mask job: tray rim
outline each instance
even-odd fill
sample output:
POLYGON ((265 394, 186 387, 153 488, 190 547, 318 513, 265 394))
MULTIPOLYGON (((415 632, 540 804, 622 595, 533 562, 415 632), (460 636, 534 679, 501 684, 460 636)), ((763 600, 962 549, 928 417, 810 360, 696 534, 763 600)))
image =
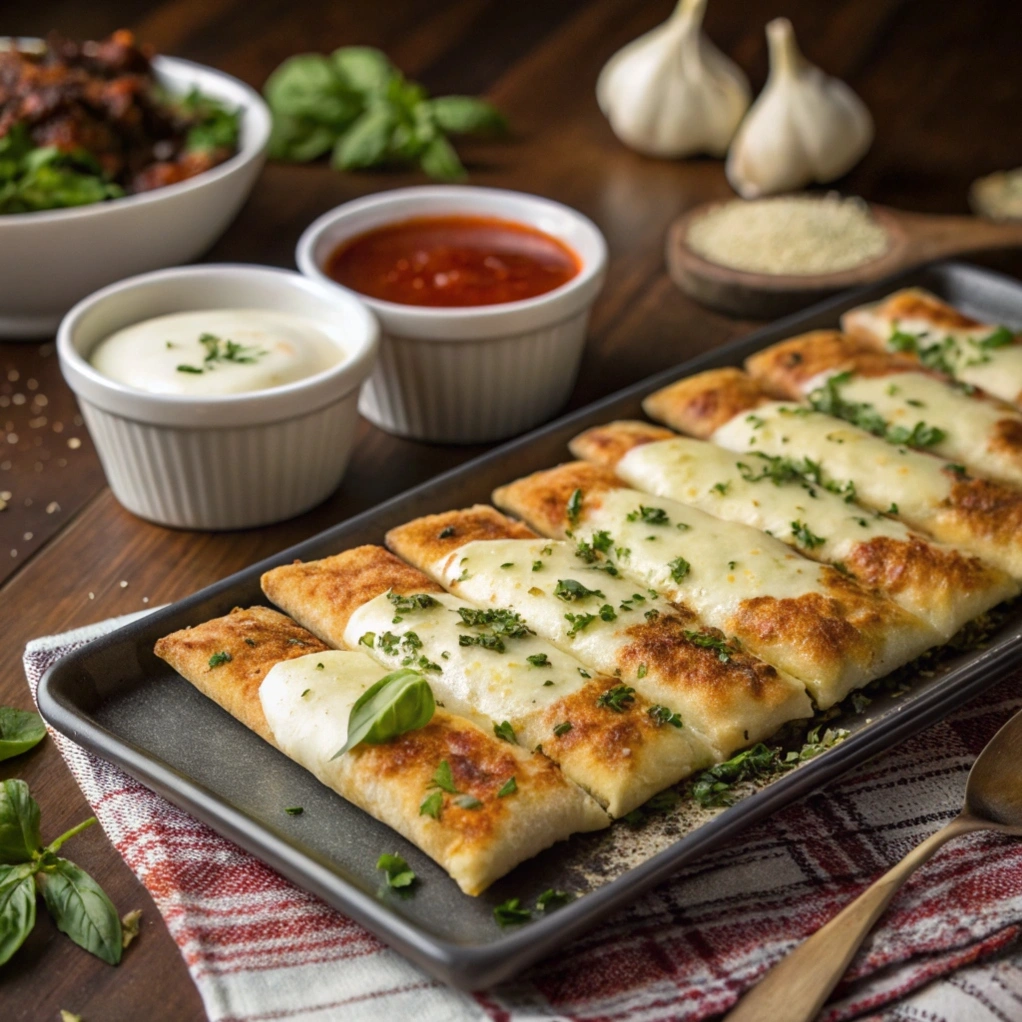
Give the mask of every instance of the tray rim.
POLYGON ((322 531, 163 608, 159 608, 81 646, 50 666, 38 684, 37 702, 44 719, 59 732, 128 773, 362 925, 438 979, 464 990, 480 989, 506 980, 616 909, 624 906, 680 868, 731 836, 935 722, 1000 679, 1017 664, 1022 648, 1022 633, 1008 637, 948 672, 931 689, 917 694, 894 711, 728 809, 638 865, 551 915, 510 931, 486 945, 460 944, 432 934, 395 912, 267 828, 258 818, 231 806, 204 785, 103 727, 57 688, 86 656, 131 642, 140 625, 152 631, 198 604, 231 592, 269 568, 288 561, 344 532, 354 531, 393 510, 532 445, 610 407, 710 365, 733 363, 738 355, 771 342, 777 334, 796 331, 808 320, 830 315, 912 283, 939 284, 961 277, 970 283, 980 279, 1016 292, 1022 317, 1022 283, 997 272, 958 261, 944 261, 838 295, 770 323, 587 404, 322 531))

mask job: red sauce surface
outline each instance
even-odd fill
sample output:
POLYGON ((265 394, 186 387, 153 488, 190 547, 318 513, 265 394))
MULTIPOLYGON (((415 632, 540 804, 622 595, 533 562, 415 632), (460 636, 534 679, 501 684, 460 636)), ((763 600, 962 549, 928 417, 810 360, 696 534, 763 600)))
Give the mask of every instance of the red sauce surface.
POLYGON ((498 304, 531 298, 555 289, 576 276, 582 266, 576 254, 562 242, 530 226, 495 218, 454 215, 411 219, 383 226, 342 243, 329 257, 324 270, 334 281, 370 297, 407 305, 439 307, 460 307, 498 304))

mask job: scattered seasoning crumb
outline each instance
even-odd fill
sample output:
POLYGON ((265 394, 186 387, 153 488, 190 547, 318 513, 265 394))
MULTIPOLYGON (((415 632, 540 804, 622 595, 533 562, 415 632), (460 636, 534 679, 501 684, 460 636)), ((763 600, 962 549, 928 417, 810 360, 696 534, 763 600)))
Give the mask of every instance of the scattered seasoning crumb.
POLYGON ((122 579, 119 583, 120 588, 127 588, 129 584, 127 581, 123 580, 122 579))
POLYGON ((95 600, 95 596, 94 592, 89 592, 87 597, 91 600, 95 600))
POLYGON ((301 815, 304 811, 303 807, 286 807, 284 811, 289 815, 293 816, 297 816, 301 815))
POLYGON ((81 444, 81 440, 76 437, 68 438, 67 445, 70 449, 76 449, 80 448, 81 444))
POLYGON ((141 602, 144 604, 148 604, 150 599, 149 597, 143 597, 141 602))
POLYGON ((52 514, 60 511, 61 508, 58 502, 52 501, 47 505, 46 510, 46 514, 52 514))
POLYGON ((142 911, 138 909, 127 912, 121 919, 122 929, 122 948, 126 949, 139 934, 142 911))
POLYGON ((30 542, 33 538, 33 532, 25 532, 23 535, 23 540, 26 542, 30 542))
POLYGON ((889 242, 887 232, 873 217, 867 205, 857 198, 842 198, 834 194, 821 199, 807 196, 788 196, 748 201, 736 199, 715 208, 693 221, 685 240, 691 250, 708 261, 738 270, 757 273, 806 275, 832 273, 856 267, 877 258, 887 250, 889 242))

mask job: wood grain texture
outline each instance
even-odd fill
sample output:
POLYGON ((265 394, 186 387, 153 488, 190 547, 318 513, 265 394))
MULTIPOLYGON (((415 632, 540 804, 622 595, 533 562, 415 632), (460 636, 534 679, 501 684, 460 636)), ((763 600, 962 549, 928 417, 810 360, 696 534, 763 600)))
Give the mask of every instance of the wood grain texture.
MULTIPOLYGON (((667 223, 696 203, 730 196, 719 161, 662 162, 640 157, 619 145, 595 105, 594 82, 601 65, 614 50, 666 17, 673 0, 636 4, 626 0, 519 0, 397 0, 393 2, 307 0, 299 8, 282 0, 91 0, 15 0, 4 5, 4 32, 38 36, 56 27, 72 36, 96 37, 125 25, 166 52, 217 66, 258 87, 277 63, 291 53, 357 43, 382 46, 409 73, 435 91, 485 92, 507 112, 514 130, 511 140, 460 145, 475 184, 517 188, 568 202, 594 219, 608 236, 611 258, 607 285, 596 306, 582 370, 569 406, 574 407, 738 335, 749 327, 692 305, 667 279, 662 257, 667 223)), ((292 521, 263 530, 214 535, 169 531, 134 519, 112 500, 85 432, 54 434, 52 422, 74 423, 73 402, 44 346, 0 345, 0 407, 0 448, 0 488, 15 498, 0 516, 0 594, 7 639, 0 653, 0 704, 29 705, 20 658, 28 639, 179 598, 480 452, 481 448, 428 446, 390 437, 362 422, 351 467, 339 491, 320 507, 292 521), (32 407, 12 401, 30 377, 48 399, 46 426, 31 427, 32 407), (35 448, 48 450, 51 459, 37 473, 35 448), (72 434, 82 446, 66 448, 72 434)), ((839 186, 878 202, 927 212, 965 213, 967 186, 978 175, 1022 164, 1022 135, 1014 130, 1022 73, 1015 50, 1022 31, 1022 5, 1005 0, 906 2, 899 0, 782 0, 713 0, 705 24, 713 39, 745 68, 757 89, 766 78, 763 24, 780 13, 792 18, 807 57, 849 80, 875 113, 877 140, 867 157, 839 186)), ((42 914, 35 933, 0 976, 2 1015, 17 1022, 57 1017, 59 1007, 110 1022, 151 1016, 193 1022, 205 1017, 182 960, 147 895, 97 828, 78 837, 67 851, 103 883, 121 910, 144 909, 143 933, 114 970, 74 947, 42 914)), ((236 223, 206 258, 292 266, 296 238, 313 218, 340 202, 374 191, 423 181, 412 171, 340 175, 324 167, 268 166, 236 223)), ((0 777, 21 776, 41 798, 45 835, 54 835, 89 814, 86 803, 50 742, 24 757, 0 765, 0 777)), ((1022 255, 1004 254, 981 262, 1019 275, 1022 255)))

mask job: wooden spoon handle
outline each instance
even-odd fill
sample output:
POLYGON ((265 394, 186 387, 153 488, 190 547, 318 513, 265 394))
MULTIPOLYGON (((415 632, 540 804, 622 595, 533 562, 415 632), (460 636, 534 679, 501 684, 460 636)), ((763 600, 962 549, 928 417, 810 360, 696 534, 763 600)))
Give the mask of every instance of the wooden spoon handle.
POLYGON ((898 890, 916 868, 923 864, 949 839, 984 826, 982 822, 964 815, 956 818, 917 847, 828 923, 780 962, 751 990, 726 1017, 724 1022, 762 1022, 767 1019, 788 1022, 809 1022, 816 1017, 831 991, 842 977, 860 945, 898 890))

